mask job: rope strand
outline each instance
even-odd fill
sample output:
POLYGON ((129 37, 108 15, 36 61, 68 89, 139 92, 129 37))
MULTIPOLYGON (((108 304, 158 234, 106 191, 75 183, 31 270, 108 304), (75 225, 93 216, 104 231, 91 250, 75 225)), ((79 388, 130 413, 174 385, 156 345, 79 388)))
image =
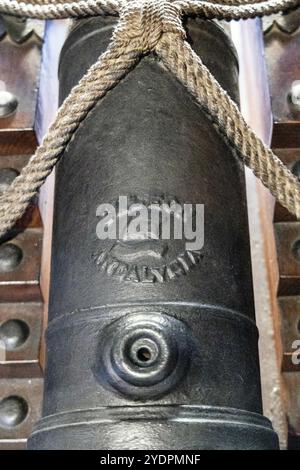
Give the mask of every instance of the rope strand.
POLYGON ((240 1, 239 5, 229 4, 230 0, 221 0, 219 4, 211 1, 185 0, 179 0, 177 3, 181 10, 182 14, 187 15, 195 15, 207 18, 207 19, 228 20, 243 20, 252 18, 266 16, 283 12, 285 12, 300 5, 300 0, 265 0, 253 2, 251 1, 240 1))
POLYGON ((158 44, 156 50, 165 65, 195 97, 200 104, 204 107, 209 116, 217 125, 220 131, 226 138, 229 144, 242 160, 272 193, 282 205, 288 208, 298 217, 300 217, 300 185, 298 180, 272 151, 264 145, 247 124, 241 115, 237 106, 228 95, 220 86, 196 53, 192 49, 187 42, 183 42, 173 38, 169 38, 165 35, 158 44))
POLYGON ((101 15, 111 15, 116 16, 120 10, 121 0, 101 0, 61 1, 57 2, 50 1, 36 0, 24 1, 20 2, 16 0, 0 0, 0 14, 7 14, 15 16, 45 20, 48 19, 55 19, 78 18, 89 17, 101 15))
POLYGON ((300 182, 270 149, 266 147, 245 122, 238 108, 205 66, 186 41, 181 19, 181 15, 197 15, 203 18, 218 19, 244 19, 286 11, 300 5, 300 0, 213 0, 209 1, 183 0, 83 0, 79 1, 69 0, 0 0, 0 13, 43 19, 73 18, 102 15, 119 15, 120 18, 108 48, 73 89, 60 108, 55 119, 41 145, 25 167, 0 198, 0 237, 13 227, 60 158, 78 127, 98 101, 111 89, 116 86, 137 63, 142 56, 152 51, 156 52, 165 65, 192 94, 207 113, 232 149, 274 195, 277 200, 293 214, 300 218, 300 182))

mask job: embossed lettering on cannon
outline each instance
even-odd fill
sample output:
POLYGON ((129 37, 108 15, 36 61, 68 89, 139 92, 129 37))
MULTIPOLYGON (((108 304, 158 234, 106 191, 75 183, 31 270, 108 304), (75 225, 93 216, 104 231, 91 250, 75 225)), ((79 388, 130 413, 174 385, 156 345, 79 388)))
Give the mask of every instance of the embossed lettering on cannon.
POLYGON ((156 197, 122 196, 113 203, 98 205, 96 213, 98 222, 96 228, 98 245, 92 256, 97 268, 109 275, 118 277, 123 280, 146 283, 165 282, 186 274, 199 263, 203 256, 202 250, 204 242, 204 208, 202 204, 181 203, 174 197, 163 196, 156 197))

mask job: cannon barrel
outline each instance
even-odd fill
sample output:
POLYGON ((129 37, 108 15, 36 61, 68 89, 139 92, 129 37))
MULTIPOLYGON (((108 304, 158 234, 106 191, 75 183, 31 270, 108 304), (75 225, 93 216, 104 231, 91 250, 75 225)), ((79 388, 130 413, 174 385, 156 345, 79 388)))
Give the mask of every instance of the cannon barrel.
MULTIPOLYGON (((154 54, 147 57, 94 107, 76 132, 57 168, 55 199, 51 280, 43 416, 36 426, 28 444, 31 449, 272 449, 278 448, 278 440, 270 422, 262 415, 257 328, 255 323, 244 173, 243 167, 201 107, 154 54), (204 210, 204 244, 187 243, 187 237, 156 237, 148 226, 136 227, 137 236, 128 230, 130 223, 138 224, 133 214, 157 212, 159 233, 169 215, 173 227, 186 204, 190 204, 191 227, 198 233, 204 210), (101 236, 105 220, 108 235, 120 227, 117 238, 101 236)), ((61 102, 108 44, 116 20, 104 17, 78 21, 71 31, 62 51, 59 74, 61 102)), ((233 99, 238 102, 238 63, 234 48, 226 31, 216 22, 189 19, 185 23, 190 44, 233 99)))

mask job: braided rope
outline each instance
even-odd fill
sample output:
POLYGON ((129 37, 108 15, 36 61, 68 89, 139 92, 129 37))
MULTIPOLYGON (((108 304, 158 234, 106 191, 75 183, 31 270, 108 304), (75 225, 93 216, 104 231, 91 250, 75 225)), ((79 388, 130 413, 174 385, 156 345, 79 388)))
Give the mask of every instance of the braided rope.
POLYGON ((30 201, 53 169, 81 122, 95 105, 107 92, 118 84, 122 79, 137 63, 144 54, 155 51, 167 67, 195 97, 211 118, 234 151, 263 183, 283 206, 300 219, 300 182, 261 140, 255 134, 246 123, 237 107, 185 40, 185 33, 181 21, 181 15, 196 15, 206 18, 229 19, 244 19, 287 10, 300 4, 300 0, 219 0, 215 1, 177 0, 87 0, 83 1, 65 0, 0 0, 0 13, 39 18, 54 18, 81 17, 110 14, 120 16, 109 47, 73 89, 60 108, 56 118, 39 148, 22 171, 0 198, 0 236, 4 235, 16 222, 24 212, 30 201))
MULTIPOLYGON (((121 10, 126 8, 131 4, 137 4, 146 0, 25 0, 21 1, 15 0, 0 0, 0 13, 30 18, 43 19, 55 19, 76 18, 101 15, 118 15, 121 10)), ((173 3, 177 4, 182 13, 186 15, 198 15, 210 19, 216 19, 235 20, 251 18, 283 12, 300 5, 300 0, 194 0, 165 0, 169 3, 173 3)), ((151 3, 151 0, 146 3, 151 3)))
POLYGON ((86 17, 101 15, 117 15, 120 9, 121 1, 123 0, 98 0, 66 1, 59 0, 58 2, 38 0, 24 1, 20 2, 16 0, 0 0, 0 13, 29 18, 42 19, 60 19, 86 17))
POLYGON ((300 5, 300 0, 260 0, 253 2, 247 0, 241 1, 239 5, 231 4, 227 3, 229 0, 220 0, 220 3, 202 0, 200 2, 197 0, 179 0, 178 3, 182 13, 186 15, 198 15, 208 19, 227 20, 235 20, 246 19, 265 16, 287 11, 300 5))
POLYGON ((205 109, 210 117, 215 123, 230 145, 248 167, 252 169, 254 173, 271 192, 281 204, 288 208, 298 217, 300 216, 300 184, 298 180, 272 151, 263 144, 243 119, 237 106, 222 88, 187 42, 180 41, 176 38, 172 38, 172 46, 170 39, 164 36, 157 46, 156 51, 168 69, 175 74, 182 83, 194 95, 197 100, 205 109))

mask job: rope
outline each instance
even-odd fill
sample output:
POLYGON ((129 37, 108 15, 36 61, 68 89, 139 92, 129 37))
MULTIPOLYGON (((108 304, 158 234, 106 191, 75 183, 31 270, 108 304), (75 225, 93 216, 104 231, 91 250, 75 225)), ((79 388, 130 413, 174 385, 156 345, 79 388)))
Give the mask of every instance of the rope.
POLYGON ((215 1, 177 0, 89 0, 82 1, 60 0, 24 0, 20 2, 12 0, 0 0, 0 13, 45 19, 105 15, 116 15, 120 17, 108 48, 73 89, 60 108, 56 118, 40 146, 24 168, 0 198, 0 237, 13 227, 56 164, 80 124, 99 100, 122 80, 144 55, 154 51, 165 65, 192 94, 207 113, 233 150, 273 194, 277 200, 293 214, 300 218, 300 182, 276 156, 255 134, 246 123, 236 105, 222 88, 187 42, 181 19, 182 15, 197 15, 203 18, 232 19, 244 19, 284 11, 300 5, 300 0, 219 0, 215 1))

